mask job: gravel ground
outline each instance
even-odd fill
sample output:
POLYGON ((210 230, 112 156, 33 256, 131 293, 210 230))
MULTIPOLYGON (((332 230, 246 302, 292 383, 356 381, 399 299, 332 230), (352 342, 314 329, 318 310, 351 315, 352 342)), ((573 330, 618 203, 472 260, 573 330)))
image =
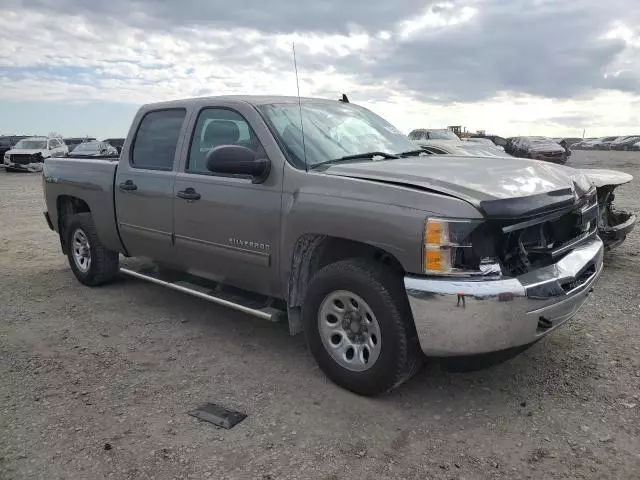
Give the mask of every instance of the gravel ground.
MULTIPOLYGON (((219 478, 275 479, 582 478, 637 478, 640 468, 640 230, 606 258, 606 268, 598 288, 572 322, 515 359, 483 371, 463 374, 446 372, 431 364, 397 391, 376 399, 361 398, 329 384, 306 352, 302 338, 289 337, 285 325, 270 324, 158 286, 124 278, 106 287, 91 289, 77 283, 59 251, 58 239, 44 224, 40 174, 0 173, 0 479, 128 479, 219 478), (231 430, 223 430, 188 416, 185 412, 211 400, 247 413, 249 418, 231 430)), ((634 174, 638 181, 620 189, 616 204, 640 212, 640 154, 576 152, 571 162, 575 166, 618 169, 634 174)))

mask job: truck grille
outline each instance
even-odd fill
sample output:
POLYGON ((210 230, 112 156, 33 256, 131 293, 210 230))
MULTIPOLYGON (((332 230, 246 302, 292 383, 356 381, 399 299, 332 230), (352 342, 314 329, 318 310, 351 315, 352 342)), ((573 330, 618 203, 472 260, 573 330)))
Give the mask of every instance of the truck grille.
POLYGON ((503 226, 500 241, 501 260, 504 272, 513 276, 518 276, 536 268, 540 268, 556 262, 578 245, 596 236, 597 232, 598 205, 595 190, 569 212, 553 213, 513 224, 503 226))
POLYGON ((10 156, 10 161, 15 164, 20 165, 26 165, 32 163, 42 162, 43 160, 41 155, 37 153, 35 154, 14 154, 10 156))

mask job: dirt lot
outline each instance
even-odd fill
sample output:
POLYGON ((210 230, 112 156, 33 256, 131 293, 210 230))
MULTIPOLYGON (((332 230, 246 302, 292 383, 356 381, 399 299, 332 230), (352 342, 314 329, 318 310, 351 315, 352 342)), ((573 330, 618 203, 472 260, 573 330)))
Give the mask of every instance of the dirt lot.
MULTIPOLYGON (((83 287, 74 279, 59 248, 56 236, 45 226, 40 174, 0 174, 0 479, 114 479, 233 478, 261 479, 590 478, 638 478, 640 464, 640 234, 638 230, 606 260, 606 268, 598 288, 572 322, 519 357, 501 365, 471 374, 450 373, 431 365, 398 390, 382 398, 362 399, 327 382, 307 353, 302 339, 289 337, 285 326, 269 324, 145 282, 126 279, 96 290, 83 287), (185 412, 209 400, 247 412, 249 418, 231 430, 222 430, 188 416, 185 412)), ((638 180, 620 190, 616 203, 640 213, 640 154, 575 153, 572 165, 594 168, 615 168, 634 174, 638 180)))

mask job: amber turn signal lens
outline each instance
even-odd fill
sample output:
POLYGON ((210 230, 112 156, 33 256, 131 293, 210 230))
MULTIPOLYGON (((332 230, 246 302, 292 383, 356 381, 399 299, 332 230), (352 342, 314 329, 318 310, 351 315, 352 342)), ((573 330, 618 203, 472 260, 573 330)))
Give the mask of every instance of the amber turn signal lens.
POLYGON ((442 223, 437 220, 430 219, 426 224, 425 233, 424 243, 427 245, 440 245, 442 236, 442 223))
POLYGON ((424 267, 426 271, 435 272, 443 272, 443 265, 442 256, 443 252, 440 250, 426 250, 424 253, 424 267))

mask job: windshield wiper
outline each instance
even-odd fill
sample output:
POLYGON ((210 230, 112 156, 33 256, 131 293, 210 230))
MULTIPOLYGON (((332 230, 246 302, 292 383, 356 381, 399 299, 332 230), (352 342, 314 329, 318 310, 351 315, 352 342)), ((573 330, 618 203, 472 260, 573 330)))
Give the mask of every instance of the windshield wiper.
POLYGON ((313 168, 320 167, 326 165, 338 163, 345 161, 365 159, 371 159, 371 160, 375 157, 381 157, 385 159, 397 159, 401 157, 399 155, 378 151, 371 152, 366 152, 357 154, 349 155, 334 159, 319 163, 313 166, 313 168))
POLYGON ((382 157, 386 159, 396 159, 400 158, 398 155, 385 152, 376 151, 372 152, 368 152, 356 154, 340 157, 337 161, 357 159, 372 159, 375 157, 382 157))
POLYGON ((427 152, 423 149, 416 149, 418 150, 413 150, 402 152, 396 155, 403 158, 413 156, 417 156, 421 154, 427 154, 427 152))

